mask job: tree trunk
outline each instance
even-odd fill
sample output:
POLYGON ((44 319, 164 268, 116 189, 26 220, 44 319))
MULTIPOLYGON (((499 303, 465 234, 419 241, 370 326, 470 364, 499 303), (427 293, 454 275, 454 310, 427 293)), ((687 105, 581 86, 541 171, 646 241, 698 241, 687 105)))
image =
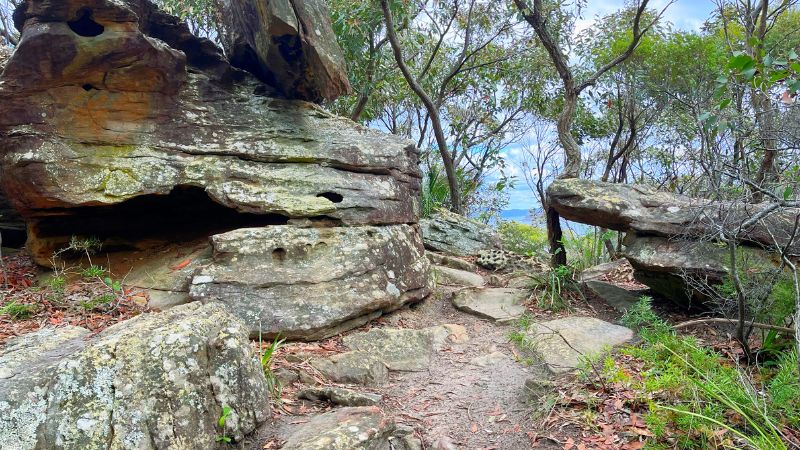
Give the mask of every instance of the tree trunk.
POLYGON ((546 209, 546 220, 548 239, 550 247, 551 259, 551 266, 554 268, 567 265, 566 249, 563 243, 563 233, 560 222, 560 217, 557 211, 549 206, 549 200, 546 209))
POLYGON ((400 44, 395 31, 391 11, 387 0, 381 0, 381 5, 386 23, 387 34, 396 62, 409 86, 424 105, 430 118, 438 148, 444 165, 450 191, 451 209, 454 213, 462 214, 461 196, 453 160, 449 152, 438 109, 423 88, 411 73, 405 62, 400 44))
POLYGON ((579 178, 581 159, 580 147, 574 138, 571 131, 577 109, 578 99, 578 95, 573 86, 565 86, 564 106, 558 118, 557 125, 557 129, 559 140, 564 150, 565 160, 564 170, 558 178, 579 178))

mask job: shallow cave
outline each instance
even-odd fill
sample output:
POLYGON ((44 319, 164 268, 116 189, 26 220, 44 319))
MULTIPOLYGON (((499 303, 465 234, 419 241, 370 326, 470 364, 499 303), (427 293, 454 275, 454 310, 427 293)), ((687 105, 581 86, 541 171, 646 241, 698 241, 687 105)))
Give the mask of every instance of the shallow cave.
POLYGON ((101 35, 105 31, 104 27, 93 19, 93 14, 92 9, 84 8, 78 11, 76 19, 67 23, 70 29, 79 36, 86 37, 95 37, 101 35))
POLYGON ((36 239, 45 242, 52 252, 67 246, 71 237, 96 238, 102 245, 102 252, 108 252, 151 248, 160 243, 188 242, 240 228, 287 224, 290 218, 277 214, 256 214, 242 213, 213 201, 202 188, 177 186, 169 195, 150 195, 138 197, 115 205, 95 207, 83 207, 63 210, 61 214, 45 217, 36 222, 36 239))

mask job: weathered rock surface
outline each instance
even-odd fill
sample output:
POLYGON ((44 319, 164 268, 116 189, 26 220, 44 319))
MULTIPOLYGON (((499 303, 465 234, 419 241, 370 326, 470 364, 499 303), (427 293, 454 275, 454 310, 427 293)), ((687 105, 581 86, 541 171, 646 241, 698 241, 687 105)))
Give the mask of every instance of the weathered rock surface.
POLYGON ((426 255, 431 262, 436 265, 448 267, 454 269, 472 272, 477 272, 478 268, 475 264, 460 258, 450 256, 432 252, 426 252, 426 255))
POLYGON ((483 287, 486 283, 485 279, 480 275, 476 273, 442 266, 434 266, 433 271, 435 279, 438 284, 454 286, 475 287, 483 287))
POLYGON ((292 434, 282 448, 284 450, 376 450, 389 448, 389 440, 395 431, 394 421, 384 416, 378 407, 355 407, 353 408, 341 408, 315 417, 292 434))
MULTIPOLYGON (((624 254, 635 270, 635 278, 657 292, 684 305, 701 304, 705 298, 702 292, 685 283, 687 277, 702 279, 704 284, 713 285, 720 282, 725 274, 728 257, 724 248, 716 247, 712 241, 718 227, 736 231, 744 221, 764 212, 768 204, 748 204, 732 202, 718 202, 687 197, 660 191, 648 186, 605 183, 573 179, 555 181, 548 190, 553 206, 564 218, 588 224, 626 232, 624 254)), ((771 258, 763 248, 774 247, 776 242, 782 246, 788 244, 788 256, 800 257, 800 244, 791 238, 795 217, 800 213, 800 209, 786 208, 766 216, 739 234, 740 249, 767 261, 771 258)))
POLYGON ((520 289, 500 288, 473 288, 458 292, 453 298, 453 305, 458 309, 500 323, 508 323, 522 316, 526 311, 524 304, 528 297, 528 292, 520 289))
MULTIPOLYGON (((656 190, 651 186, 599 182, 575 179, 562 179, 553 183, 548 190, 552 205, 561 216, 569 220, 621 231, 634 231, 638 234, 667 237, 684 236, 707 236, 718 225, 733 227, 760 213, 770 205, 766 204, 747 204, 731 202, 717 202, 678 195, 656 190)), ((791 236, 795 217, 800 213, 800 209, 789 208, 769 216, 743 231, 739 238, 743 241, 772 247, 776 240, 781 245, 794 241, 791 236)), ((800 243, 794 243, 788 247, 791 255, 800 255, 800 243)))
POLYGON ((388 370, 385 363, 375 356, 367 352, 347 352, 323 358, 316 358, 311 360, 311 365, 330 381, 341 383, 358 384, 370 386, 376 386, 384 384, 388 379, 388 370))
POLYGON ((216 436, 224 434, 239 440, 268 418, 269 392, 262 370, 252 350, 244 326, 220 306, 192 303, 161 313, 143 315, 111 327, 93 338, 87 330, 74 327, 47 329, 15 339, 0 354, 0 448, 21 450, 39 448, 107 448, 132 449, 171 448, 202 449, 214 448, 216 436), (224 406, 232 408, 224 430, 216 424, 224 406))
POLYGON ((376 227, 298 228, 290 226, 242 229, 212 237, 214 260, 195 275, 192 282, 191 296, 204 302, 217 301, 225 304, 248 324, 252 336, 273 336, 278 334, 291 339, 313 340, 330 336, 366 323, 371 316, 396 309, 408 302, 422 300, 430 291, 427 260, 416 229, 408 225, 376 227))
POLYGON ((226 52, 234 66, 251 72, 288 98, 320 103, 323 99, 332 100, 350 92, 344 58, 330 23, 330 15, 326 0, 223 0, 221 4, 225 31, 222 36, 226 52))
POLYGON ((438 209, 431 216, 420 221, 425 247, 432 250, 459 256, 470 256, 475 255, 481 250, 500 247, 500 238, 491 227, 443 209, 438 209))
POLYGON ((365 393, 359 392, 344 388, 332 387, 309 387, 298 391, 297 398, 320 402, 329 402, 333 404, 344 406, 373 406, 379 404, 382 398, 380 394, 365 393))
POLYGON ((427 369, 430 364, 431 356, 433 349, 433 329, 418 330, 408 329, 396 329, 374 328, 366 332, 348 335, 344 339, 344 344, 352 350, 366 352, 378 358, 392 371, 422 371, 427 369))
MULTIPOLYGON (((4 192, 0 189, 0 236, 2 236, 4 246, 12 245, 16 246, 24 244, 25 236, 25 223, 11 206, 4 192)), ((0 72, 1 74, 7 62, 11 55, 11 50, 0 45, 0 72)))
MULTIPOLYGON (((48 265, 53 253, 67 246, 71 236, 99 238, 105 251, 128 250, 136 282, 156 293, 156 306, 166 307, 195 298, 205 301, 222 300, 248 325, 252 336, 261 331, 301 339, 321 338, 349 328, 429 294, 428 271, 417 223, 420 179, 417 149, 408 141, 374 131, 329 114, 309 103, 264 97, 265 85, 248 71, 261 75, 255 66, 232 67, 214 43, 192 36, 187 26, 145 0, 67 0, 63 2, 32 0, 22 3, 14 18, 23 38, 0 76, 0 185, 28 225, 28 247, 38 263, 48 265), (244 260, 258 263, 259 270, 242 270, 244 260), (194 246, 214 235, 211 248, 194 246), (171 244, 180 248, 167 256, 161 249, 171 244), (214 252, 209 266, 204 258, 214 252)), ((236 28, 246 38, 270 40, 268 47, 256 47, 289 97, 331 96, 343 86, 336 77, 337 57, 323 0, 264 2, 269 7, 248 26, 236 28), (281 53, 287 44, 296 51, 281 53)), ((252 8, 255 2, 232 0, 225 5, 252 8)))
POLYGON ((527 331, 527 338, 535 357, 544 363, 550 372, 557 374, 569 372, 579 367, 581 357, 595 355, 604 351, 609 348, 623 344, 633 339, 634 335, 633 331, 627 328, 590 317, 567 317, 546 322, 532 324, 527 331))
POLYGON ((583 283, 588 289, 609 305, 618 311, 624 313, 631 307, 637 303, 641 295, 607 282, 595 280, 591 280, 583 283))
POLYGON ((447 339, 461 331, 454 327, 440 326, 420 330, 406 329, 375 328, 365 332, 351 334, 344 338, 344 343, 351 351, 322 358, 311 359, 312 366, 330 380, 336 382, 370 385, 379 385, 388 381, 388 371, 423 371, 428 369, 433 351, 438 350, 447 339))

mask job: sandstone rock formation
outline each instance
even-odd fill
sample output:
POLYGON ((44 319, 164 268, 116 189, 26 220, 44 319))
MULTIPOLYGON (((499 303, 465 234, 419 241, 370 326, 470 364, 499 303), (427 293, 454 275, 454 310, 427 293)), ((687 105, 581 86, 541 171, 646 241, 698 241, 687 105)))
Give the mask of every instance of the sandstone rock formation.
MULTIPOLYGON (((687 197, 660 191, 648 186, 605 183, 574 179, 554 181, 548 191, 553 207, 566 219, 625 232, 625 255, 635 270, 636 279, 668 298, 687 304, 693 301, 702 302, 705 296, 684 281, 688 278, 702 279, 704 284, 714 285, 723 281, 728 263, 727 250, 714 244, 714 231, 720 227, 733 230, 748 219, 763 213, 769 204, 747 204, 731 202, 718 202, 687 197)), ((771 258, 764 248, 788 245, 788 256, 800 257, 800 244, 791 238, 795 220, 800 210, 787 208, 770 214, 739 233, 737 237, 742 244, 740 250, 768 264, 771 258)))
POLYGON ((224 435, 239 440, 267 419, 269 414, 269 391, 261 366, 252 351, 245 326, 221 306, 193 304, 176 307, 167 312, 143 315, 111 327, 95 337, 89 337, 89 331, 78 327, 46 329, 12 340, 0 354, 0 448, 22 450, 38 448, 128 449, 180 448, 197 450, 215 448, 217 436, 224 435), (231 408, 223 430, 217 422, 224 407, 231 408))
POLYGON ((431 216, 420 221, 425 247, 432 250, 458 256, 470 256, 477 255, 481 250, 501 247, 499 237, 491 227, 443 209, 438 209, 431 216))
MULTIPOLYGON (((165 305, 193 299, 226 302, 245 322, 252 335, 281 333, 290 338, 309 339, 327 336, 429 294, 428 264, 417 227, 420 180, 417 149, 406 140, 373 131, 327 113, 314 104, 260 96, 269 89, 252 74, 231 66, 214 43, 193 36, 185 24, 155 8, 148 0, 28 0, 14 14, 22 40, 0 76, 0 182, 16 210, 27 220, 29 251, 43 265, 74 236, 99 238, 105 251, 128 251, 116 266, 132 273, 145 265, 148 270, 137 277, 152 290, 175 295, 165 305), (243 260, 259 264, 259 270, 242 270, 243 260), (174 261, 155 268, 152 261, 174 261)), ((308 55, 333 52, 325 24, 308 24, 323 13, 321 3, 307 1, 301 31, 321 30, 323 43, 305 36, 301 41, 303 72, 322 91, 335 88, 308 55)))
MULTIPOLYGON (((24 222, 14 210, 9 203, 4 193, 0 190, 0 236, 2 236, 2 246, 18 246, 24 244, 25 238, 25 226, 24 222)), ((11 55, 11 50, 0 45, 0 72, 2 72, 7 62, 11 55)))
POLYGON ((343 57, 330 23, 330 14, 325 0, 223 0, 221 4, 225 30, 222 36, 226 52, 234 66, 249 71, 287 97, 315 102, 334 99, 351 91, 343 57))

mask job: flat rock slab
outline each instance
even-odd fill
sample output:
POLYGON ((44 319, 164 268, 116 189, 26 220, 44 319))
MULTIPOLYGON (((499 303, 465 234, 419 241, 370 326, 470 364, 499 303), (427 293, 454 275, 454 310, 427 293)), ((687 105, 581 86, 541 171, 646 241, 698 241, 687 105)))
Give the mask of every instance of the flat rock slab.
POLYGON ((377 449, 388 448, 390 438, 395 430, 394 422, 384 416, 378 407, 355 407, 353 408, 342 408, 320 415, 303 425, 290 436, 284 446, 282 450, 334 450, 377 449))
POLYGON ((329 357, 312 359, 310 364, 329 380, 333 382, 358 384, 374 386, 384 384, 388 379, 388 370, 385 364, 375 356, 367 352, 354 351, 339 354, 329 357))
POLYGON ((423 371, 429 367, 434 344, 433 333, 438 330, 430 329, 421 330, 405 329, 389 329, 375 328, 366 332, 352 334, 344 338, 344 344, 353 350, 365 352, 382 361, 390 371, 423 371))
POLYGON ((438 284, 453 286, 472 287, 482 287, 486 283, 483 277, 475 273, 443 266, 434 266, 434 270, 435 278, 438 284))
POLYGON ((297 398, 320 402, 329 402, 337 405, 354 407, 355 406, 374 406, 381 402, 382 396, 378 394, 358 392, 350 389, 334 387, 310 387, 298 391, 297 398))
POLYGON ((622 288, 613 284, 601 281, 593 280, 584 283, 587 288, 616 310, 623 313, 627 312, 629 308, 636 304, 641 296, 636 293, 622 288))
POLYGON ((487 288, 483 289, 471 289, 462 291, 456 294, 453 299, 453 305, 458 309, 500 323, 508 323, 521 317, 526 311, 524 304, 529 295, 525 290, 504 288, 487 288))
POLYGON ((545 363, 549 371, 555 374, 570 372, 578 367, 582 357, 600 353, 612 347, 620 345, 630 341, 634 336, 633 330, 590 317, 568 317, 532 325, 527 332, 529 341, 535 357, 545 363))

